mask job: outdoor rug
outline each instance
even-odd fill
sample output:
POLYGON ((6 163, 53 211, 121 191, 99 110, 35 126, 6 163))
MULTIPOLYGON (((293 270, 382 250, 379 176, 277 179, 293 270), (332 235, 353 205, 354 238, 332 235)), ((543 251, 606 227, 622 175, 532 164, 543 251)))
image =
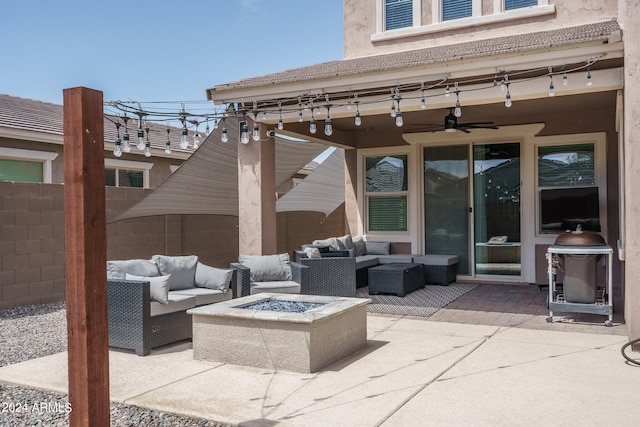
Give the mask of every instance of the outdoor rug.
POLYGON ((461 284, 453 283, 447 286, 431 285, 426 285, 425 288, 417 290, 408 294, 404 297, 400 297, 393 295, 368 295, 368 287, 357 288, 356 296, 362 298, 369 298, 373 301, 366 307, 368 312, 375 313, 416 316, 428 317, 466 293, 477 287, 477 284, 461 284))

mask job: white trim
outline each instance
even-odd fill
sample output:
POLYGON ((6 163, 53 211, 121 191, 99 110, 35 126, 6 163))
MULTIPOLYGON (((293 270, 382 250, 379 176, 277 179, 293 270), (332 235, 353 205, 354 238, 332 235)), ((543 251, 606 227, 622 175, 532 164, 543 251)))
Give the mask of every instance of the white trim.
POLYGON ((132 161, 124 160, 113 159, 105 158, 105 168, 114 169, 141 170, 143 173, 143 188, 148 189, 150 184, 150 170, 154 165, 153 163, 147 162, 132 161))
POLYGON ((52 183, 53 181, 52 162, 57 158, 59 154, 54 152, 20 149, 4 147, 0 147, 0 158, 14 160, 37 162, 42 163, 42 167, 43 183, 52 183))
POLYGON ((511 21, 553 14, 556 12, 555 5, 543 4, 536 6, 499 12, 489 15, 481 15, 481 2, 478 0, 474 0, 473 5, 473 16, 471 17, 447 21, 441 21, 441 10, 440 1, 432 1, 432 23, 428 25, 409 27, 383 32, 379 32, 371 35, 371 41, 376 42, 416 36, 463 28, 479 26, 511 21))

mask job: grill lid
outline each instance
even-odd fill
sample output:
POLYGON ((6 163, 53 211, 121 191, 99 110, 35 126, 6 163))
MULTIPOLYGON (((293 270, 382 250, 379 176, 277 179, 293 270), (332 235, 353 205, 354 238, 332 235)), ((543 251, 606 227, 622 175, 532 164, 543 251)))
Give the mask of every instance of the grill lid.
POLYGON ((583 231, 581 225, 578 225, 575 231, 567 231, 559 235, 555 241, 555 245, 572 246, 593 246, 606 245, 604 238, 598 233, 587 231, 583 231))

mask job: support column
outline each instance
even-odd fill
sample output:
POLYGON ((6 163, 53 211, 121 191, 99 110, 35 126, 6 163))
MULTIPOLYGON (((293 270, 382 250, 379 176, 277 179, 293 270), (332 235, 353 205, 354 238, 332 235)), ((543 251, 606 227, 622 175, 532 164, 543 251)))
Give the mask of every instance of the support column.
POLYGON ((354 236, 362 233, 361 230, 361 226, 362 222, 360 217, 360 213, 358 205, 357 188, 357 149, 345 149, 344 155, 345 169, 345 213, 348 229, 348 233, 354 236))
MULTIPOLYGON (((625 319, 630 339, 640 338, 640 221, 638 221, 638 212, 640 212, 640 191, 636 185, 640 180, 640 122, 635 118, 640 117, 640 100, 636 95, 640 90, 640 82, 636 73, 640 68, 640 58, 638 54, 640 50, 640 29, 636 24, 640 18, 640 7, 636 1, 626 0, 619 0, 619 18, 622 22, 625 46, 624 61, 625 74, 624 81, 624 133, 625 169, 625 258, 625 319)), ((640 344, 634 346, 634 350, 640 351, 640 344)))
POLYGON ((66 302, 68 341, 68 366, 69 400, 72 407, 69 417, 71 426, 110 426, 108 328, 106 267, 106 234, 103 93, 98 91, 79 87, 63 90, 64 107, 64 201, 66 268, 66 302))
MULTIPOLYGON (((275 181, 275 142, 273 138, 267 138, 263 127, 261 124, 261 140, 255 142, 252 138, 248 144, 239 143, 238 150, 239 231, 239 253, 249 255, 260 255, 275 254, 277 250, 276 232, 275 181)), ((254 125, 249 120, 249 130, 254 125)))

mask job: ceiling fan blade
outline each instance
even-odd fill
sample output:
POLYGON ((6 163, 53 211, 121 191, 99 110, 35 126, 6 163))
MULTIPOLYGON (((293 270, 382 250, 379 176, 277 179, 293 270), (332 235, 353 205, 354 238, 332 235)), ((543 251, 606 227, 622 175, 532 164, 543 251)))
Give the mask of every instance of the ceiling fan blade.
POLYGON ((469 133, 471 132, 464 127, 462 126, 457 126, 456 129, 464 133, 469 133))
POLYGON ((462 127, 472 129, 498 129, 498 127, 494 125, 459 125, 459 127, 462 127))

